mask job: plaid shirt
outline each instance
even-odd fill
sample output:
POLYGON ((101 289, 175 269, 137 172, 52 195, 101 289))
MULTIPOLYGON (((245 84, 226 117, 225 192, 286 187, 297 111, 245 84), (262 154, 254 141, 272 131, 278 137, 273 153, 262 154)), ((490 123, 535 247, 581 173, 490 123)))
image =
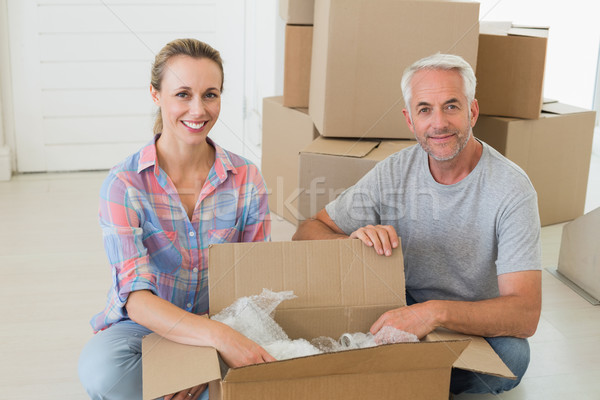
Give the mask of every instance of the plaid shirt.
POLYGON ((265 241, 270 240, 270 218, 265 184, 256 166, 243 158, 226 151, 208 139, 216 151, 215 162, 207 177, 190 221, 172 182, 157 163, 155 142, 158 136, 152 142, 112 169, 101 187, 99 213, 106 252, 112 268, 112 286, 109 291, 106 308, 92 318, 91 325, 95 331, 102 330, 119 321, 128 318, 124 307, 130 292, 138 290, 147 290, 191 313, 204 314, 208 312, 208 246, 215 243, 265 241))

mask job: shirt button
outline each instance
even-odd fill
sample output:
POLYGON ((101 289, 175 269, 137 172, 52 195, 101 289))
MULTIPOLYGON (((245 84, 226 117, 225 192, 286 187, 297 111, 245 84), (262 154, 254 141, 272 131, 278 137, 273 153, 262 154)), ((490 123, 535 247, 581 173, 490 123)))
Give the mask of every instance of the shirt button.
POLYGON ((187 307, 189 310, 192 306, 192 304, 190 303, 189 304, 188 302, 187 307))
POLYGON ((190 233, 189 231, 189 236, 191 237, 195 236, 195 232, 191 231, 190 233))
POLYGON ((194 267, 196 268, 193 268, 193 272, 196 273, 198 272, 198 268, 194 267))

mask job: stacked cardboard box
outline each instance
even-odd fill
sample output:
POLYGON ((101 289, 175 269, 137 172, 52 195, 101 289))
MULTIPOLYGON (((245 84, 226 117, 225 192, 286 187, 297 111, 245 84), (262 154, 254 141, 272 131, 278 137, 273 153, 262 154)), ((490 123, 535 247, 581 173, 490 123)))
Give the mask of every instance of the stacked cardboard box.
POLYGON ((301 150, 312 142, 318 135, 306 108, 290 108, 283 106, 283 97, 271 97, 263 99, 263 110, 262 173, 267 185, 269 196, 269 208, 272 214, 282 217, 286 220, 295 224, 301 219, 298 209, 298 199, 299 195, 298 182, 298 155, 301 150))
POLYGON ((542 226, 568 221, 583 215, 585 202, 595 119, 595 112, 559 103, 545 103, 537 119, 522 119, 481 115, 474 129, 474 135, 489 144, 518 165, 526 172, 537 192, 540 216, 542 226))
POLYGON ((404 106, 400 83, 404 69, 419 59, 437 52, 458 54, 475 67, 477 60, 479 3, 437 0, 423 1, 397 0, 324 0, 315 2, 313 51, 311 72, 309 112, 321 135, 328 137, 412 139, 413 135, 408 128, 402 113, 404 106))
POLYGON ((479 46, 476 75, 478 80, 476 97, 479 103, 481 114, 474 129, 475 136, 486 142, 522 168, 529 176, 537 192, 542 226, 571 220, 583 214, 586 194, 595 116, 594 112, 555 102, 543 103, 543 84, 548 32, 548 28, 516 26, 509 22, 482 22, 480 27, 479 46))
POLYGON ((477 96, 481 114, 490 115, 532 119, 539 118, 543 99, 542 95, 548 32, 548 28, 516 26, 509 22, 481 22, 476 74, 477 80, 477 96))
POLYGON ((299 163, 300 167, 299 188, 298 210, 301 218, 308 218, 314 215, 347 188, 353 185, 379 162, 392 154, 416 144, 416 141, 408 140, 375 140, 335 139, 320 137, 301 151, 299 163))
POLYGON ((314 0, 280 0, 279 4, 281 17, 286 21, 284 59, 284 82, 283 105, 289 107, 308 108, 313 35, 313 20, 314 0))

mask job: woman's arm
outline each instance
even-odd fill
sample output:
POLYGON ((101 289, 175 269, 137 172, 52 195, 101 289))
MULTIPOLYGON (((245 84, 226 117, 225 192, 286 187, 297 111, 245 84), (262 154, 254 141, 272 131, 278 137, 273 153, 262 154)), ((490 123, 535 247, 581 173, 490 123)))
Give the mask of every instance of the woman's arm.
POLYGON ((215 347, 230 366, 238 366, 273 360, 261 347, 234 330, 225 325, 207 318, 187 312, 166 300, 155 295, 158 291, 155 272, 150 263, 148 251, 142 239, 144 233, 141 227, 139 206, 130 196, 130 191, 125 183, 114 176, 110 176, 103 185, 100 202, 100 221, 103 231, 105 248, 117 280, 111 294, 109 312, 105 313, 97 325, 112 323, 127 317, 164 337, 180 343, 215 347))
POLYGON ((146 290, 131 292, 125 306, 130 318, 135 322, 172 341, 184 344, 199 346, 210 346, 215 348, 230 367, 236 367, 270 361, 276 361, 263 348, 243 335, 226 325, 208 318, 187 312, 146 290))

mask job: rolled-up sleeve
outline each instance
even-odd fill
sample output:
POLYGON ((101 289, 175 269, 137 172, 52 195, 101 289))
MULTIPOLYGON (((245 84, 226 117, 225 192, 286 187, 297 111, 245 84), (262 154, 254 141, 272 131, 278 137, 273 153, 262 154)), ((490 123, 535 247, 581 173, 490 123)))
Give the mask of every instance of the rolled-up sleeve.
POLYGON ((96 317, 104 316, 104 321, 91 321, 94 328, 108 325, 122 319, 127 315, 124 307, 131 292, 139 290, 149 290, 157 294, 157 280, 151 266, 147 250, 143 243, 143 230, 141 226, 139 208, 137 202, 133 200, 131 190, 137 190, 129 187, 111 173, 102 185, 100 196, 99 216, 105 250, 112 269, 112 285, 105 311, 96 317))

